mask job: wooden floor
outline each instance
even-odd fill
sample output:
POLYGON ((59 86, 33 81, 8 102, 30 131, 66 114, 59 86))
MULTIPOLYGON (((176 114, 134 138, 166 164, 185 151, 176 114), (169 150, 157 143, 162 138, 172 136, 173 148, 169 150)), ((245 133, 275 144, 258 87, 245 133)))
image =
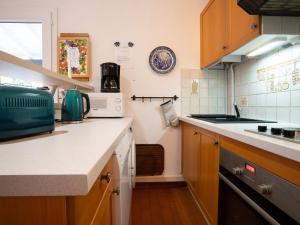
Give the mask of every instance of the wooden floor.
POLYGON ((144 185, 141 187, 137 187, 133 192, 133 199, 131 219, 131 225, 204 225, 206 224, 201 214, 188 189, 185 185, 169 185, 165 186, 157 185, 144 185))

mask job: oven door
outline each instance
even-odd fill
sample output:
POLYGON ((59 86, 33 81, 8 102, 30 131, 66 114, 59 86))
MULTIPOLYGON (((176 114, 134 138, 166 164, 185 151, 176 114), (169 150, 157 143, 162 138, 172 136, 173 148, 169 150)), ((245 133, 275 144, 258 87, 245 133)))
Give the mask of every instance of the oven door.
POLYGON ((281 225, 285 224, 293 225, 298 223, 282 211, 259 194, 247 185, 233 175, 225 169, 221 167, 219 175, 219 209, 218 224, 221 225, 281 225))

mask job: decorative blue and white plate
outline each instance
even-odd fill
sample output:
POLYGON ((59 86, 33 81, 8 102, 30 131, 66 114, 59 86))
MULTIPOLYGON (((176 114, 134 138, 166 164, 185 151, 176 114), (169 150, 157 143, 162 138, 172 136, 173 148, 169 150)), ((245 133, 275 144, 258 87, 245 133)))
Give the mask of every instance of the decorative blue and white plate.
POLYGON ((169 48, 164 46, 160 46, 160 47, 155 48, 151 53, 149 57, 149 63, 152 69, 156 72, 160 74, 164 74, 168 73, 173 70, 176 64, 176 57, 174 52, 169 48))

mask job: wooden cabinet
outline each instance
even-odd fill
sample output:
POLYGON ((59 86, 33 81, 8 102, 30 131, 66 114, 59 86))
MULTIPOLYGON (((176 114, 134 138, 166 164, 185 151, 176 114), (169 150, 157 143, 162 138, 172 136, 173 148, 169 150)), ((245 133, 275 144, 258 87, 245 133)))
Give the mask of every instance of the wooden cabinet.
POLYGON ((218 203, 218 183, 219 157, 219 153, 217 137, 215 134, 202 130, 201 133, 200 161, 200 175, 199 198, 199 203, 201 207, 204 214, 211 225, 217 225, 218 203))
POLYGON ((83 196, 40 197, 0 197, 0 225, 70 225, 112 225, 112 203, 111 199, 112 191, 112 182, 111 182, 113 174, 112 167, 112 160, 110 160, 104 168, 87 195, 83 196))
POLYGON ((197 193, 199 181, 199 163, 200 137, 200 133, 198 128, 188 124, 184 123, 183 125, 182 134, 183 138, 182 139, 182 146, 183 150, 182 159, 182 169, 183 175, 190 187, 196 197, 198 196, 198 191, 197 193))
POLYGON ((228 47, 228 22, 224 19, 227 18, 228 9, 229 5, 228 4, 228 0, 211 0, 208 4, 204 10, 201 15, 201 66, 203 67, 211 64, 218 60, 222 56, 227 53, 228 47))
POLYGON ((103 196, 103 198, 97 209, 96 214, 91 224, 92 225, 112 225, 112 184, 110 183, 108 187, 103 196))
POLYGON ((87 225, 91 224, 94 219, 96 212, 100 210, 103 207, 107 208, 107 205, 103 205, 106 201, 103 201, 107 195, 111 193, 112 163, 111 159, 104 168, 89 193, 85 196, 81 196, 67 197, 68 222, 68 225, 87 225))
POLYGON ((229 15, 229 50, 230 52, 235 50, 242 46, 256 37, 260 35, 261 31, 260 30, 260 17, 258 16, 252 16, 250 15, 237 5, 237 1, 235 0, 231 0, 230 2, 229 15))
POLYGON ((218 136, 215 134, 186 123, 182 123, 182 167, 183 175, 200 206, 204 215, 211 225, 217 225, 218 201, 218 175, 219 159, 218 136))
POLYGON ((183 174, 193 193, 196 197, 198 196, 197 191, 198 190, 199 176, 198 166, 199 162, 200 138, 200 136, 198 128, 196 127, 185 124, 186 126, 183 132, 184 138, 183 137, 184 142, 183 163, 183 174))
POLYGON ((253 16, 249 15, 237 5, 237 0, 210 0, 206 7, 201 14, 201 51, 201 68, 204 68, 216 62, 226 55, 237 49, 256 37, 260 35, 261 31, 260 26, 260 16, 253 16))

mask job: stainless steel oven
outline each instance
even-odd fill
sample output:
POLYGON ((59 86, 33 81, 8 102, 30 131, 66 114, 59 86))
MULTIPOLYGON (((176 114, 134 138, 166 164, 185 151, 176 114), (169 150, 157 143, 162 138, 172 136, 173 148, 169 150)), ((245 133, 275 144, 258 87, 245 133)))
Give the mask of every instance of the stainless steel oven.
POLYGON ((220 156, 219 189, 219 210, 218 225, 289 225, 300 224, 300 187, 293 184, 264 169, 263 168, 224 149, 221 149, 220 156))

